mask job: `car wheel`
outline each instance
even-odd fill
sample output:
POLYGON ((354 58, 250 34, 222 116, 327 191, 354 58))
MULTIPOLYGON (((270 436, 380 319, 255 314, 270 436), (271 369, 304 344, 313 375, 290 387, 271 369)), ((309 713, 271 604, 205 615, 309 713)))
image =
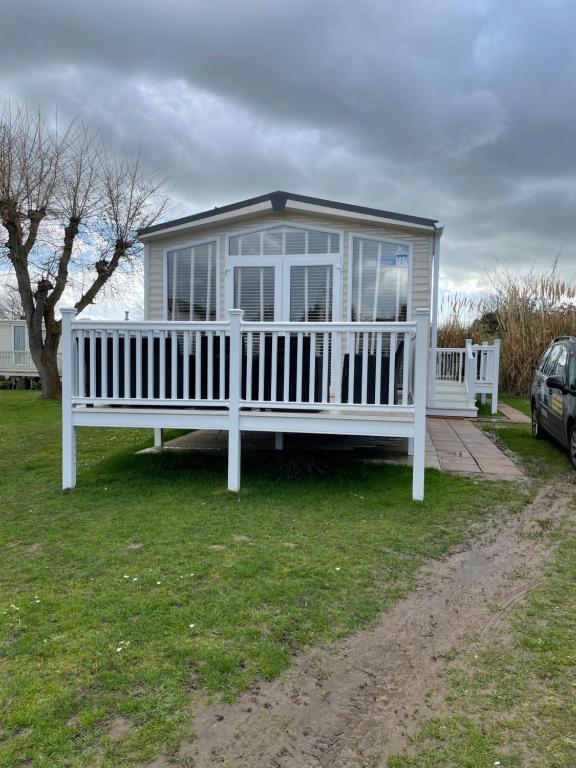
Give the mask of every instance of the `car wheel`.
POLYGON ((542 428, 539 421, 537 407, 534 403, 532 406, 531 416, 532 434, 537 439, 544 439, 544 434, 542 428))
POLYGON ((576 469, 576 422, 571 425, 569 432, 568 439, 568 443, 569 455, 571 463, 574 469, 576 469))

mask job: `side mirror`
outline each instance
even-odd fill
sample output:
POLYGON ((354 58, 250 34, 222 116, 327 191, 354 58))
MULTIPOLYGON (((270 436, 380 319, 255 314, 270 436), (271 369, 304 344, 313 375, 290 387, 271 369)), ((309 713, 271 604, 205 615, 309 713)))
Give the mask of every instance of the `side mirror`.
POLYGON ((565 385, 564 381, 562 377, 557 375, 551 375, 546 380, 546 386, 551 389, 555 389, 559 390, 563 392, 565 391, 565 385))

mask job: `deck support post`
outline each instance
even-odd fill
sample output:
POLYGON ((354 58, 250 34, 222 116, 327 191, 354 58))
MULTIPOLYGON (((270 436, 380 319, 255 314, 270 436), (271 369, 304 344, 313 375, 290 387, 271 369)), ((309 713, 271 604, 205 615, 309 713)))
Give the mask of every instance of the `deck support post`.
POLYGON ((414 454, 414 438, 408 438, 407 441, 407 455, 409 456, 413 456, 414 454))
POLYGON ((154 428, 154 447, 161 448, 164 444, 163 428, 154 428))
POLYGON ((276 432, 275 435, 275 450, 279 450, 280 451, 284 449, 284 433, 282 432, 276 432))
POLYGON ((429 340, 429 321, 428 309, 417 309, 415 313, 416 321, 416 334, 414 360, 414 442, 413 465, 413 487, 412 496, 414 500, 424 500, 426 425, 427 397, 428 352, 429 340))
POLYGON ((491 407, 491 412, 494 416, 497 412, 498 408, 499 375, 500 351, 500 339, 495 339, 493 343, 494 350, 493 353, 492 380, 491 407))
POLYGON ((229 312, 230 336, 230 361, 229 384, 229 415, 228 438, 228 490, 235 492, 240 491, 241 465, 241 435, 239 427, 240 421, 239 417, 240 407, 242 373, 241 334, 241 325, 244 311, 232 308, 229 312))
POLYGON ((76 308, 69 308, 61 310, 62 320, 62 443, 62 489, 74 488, 76 484, 76 429, 73 422, 72 400, 74 389, 74 349, 72 337, 72 323, 76 314, 76 308))

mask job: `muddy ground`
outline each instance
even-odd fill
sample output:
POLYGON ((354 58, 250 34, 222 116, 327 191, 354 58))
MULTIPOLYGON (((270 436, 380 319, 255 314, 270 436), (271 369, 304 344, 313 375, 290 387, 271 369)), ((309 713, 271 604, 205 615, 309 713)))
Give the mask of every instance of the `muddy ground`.
MULTIPOLYGON (((389 756, 405 749, 422 720, 440 714, 453 651, 459 651, 459 664, 473 659, 480 647, 506 634, 506 613, 532 586, 548 553, 542 536, 537 536, 541 522, 562 518, 573 498, 573 488, 558 484, 544 488, 522 513, 493 523, 489 530, 427 567, 417 589, 382 617, 377 627, 338 642, 314 648, 300 655, 282 677, 270 683, 261 683, 230 705, 214 705, 198 711, 193 718, 198 738, 182 744, 176 764, 198 768, 319 768, 354 768, 365 763, 385 767, 389 756)), ((173 765, 160 757, 153 766, 173 765)))

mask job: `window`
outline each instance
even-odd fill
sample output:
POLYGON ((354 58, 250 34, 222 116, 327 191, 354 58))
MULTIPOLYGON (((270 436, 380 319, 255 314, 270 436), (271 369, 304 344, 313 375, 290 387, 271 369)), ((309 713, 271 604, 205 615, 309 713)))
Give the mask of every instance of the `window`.
POLYGON ((563 344, 560 348, 560 353, 559 353, 554 371, 554 375, 561 377, 562 381, 566 383, 566 379, 568 356, 568 350, 563 344))
POLYGON ((360 322, 381 321, 405 321, 407 317, 408 295, 408 269, 409 247, 395 243, 358 237, 354 237, 352 244, 351 320, 360 322))
POLYGON ((338 234, 321 231, 301 229, 292 227, 281 226, 231 237, 229 241, 229 256, 264 256, 338 254, 340 249, 340 239, 338 234))
POLYGON ((547 376, 551 375, 555 367, 555 365, 561 350, 561 345, 556 345, 552 346, 550 353, 546 359, 543 365, 542 369, 542 373, 547 376))
POLYGON ((543 372, 544 371, 544 367, 551 350, 551 347, 548 347, 543 354, 537 366, 537 369, 543 372))
POLYGON ((576 390, 576 354, 573 352, 570 356, 568 371, 567 386, 572 390, 576 390))
POLYGON ((169 320, 187 320, 208 321, 216 319, 216 298, 219 287, 217 283, 216 256, 217 250, 215 241, 167 252, 167 316, 169 320))
POLYGON ((25 325, 14 325, 13 328, 13 350, 16 352, 22 352, 26 351, 26 329, 25 325))
POLYGON ((240 266, 234 268, 234 307, 244 310, 244 320, 254 322, 275 321, 275 268, 270 266, 240 266))
POLYGON ((290 266, 290 321, 299 322, 329 322, 332 318, 333 272, 333 265, 290 266))

